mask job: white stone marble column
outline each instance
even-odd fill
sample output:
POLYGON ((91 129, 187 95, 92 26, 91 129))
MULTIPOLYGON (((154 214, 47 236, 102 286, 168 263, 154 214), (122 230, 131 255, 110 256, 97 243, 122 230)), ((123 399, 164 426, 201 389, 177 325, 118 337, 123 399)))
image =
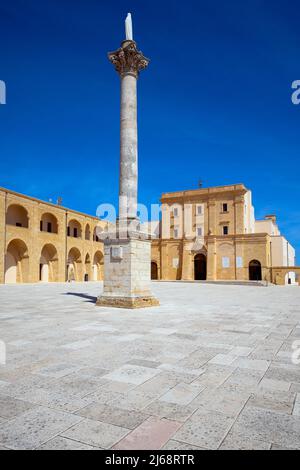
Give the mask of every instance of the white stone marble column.
POLYGON ((121 82, 121 112, 120 135, 120 169, 119 192, 119 217, 120 221, 128 218, 129 220, 136 219, 137 215, 137 199, 138 177, 138 146, 137 123, 137 80, 140 70, 144 69, 148 66, 149 60, 143 56, 141 52, 137 50, 136 43, 132 40, 125 40, 117 51, 109 54, 109 59, 114 65, 120 76, 121 82))
POLYGON ((121 111, 120 134, 120 170, 119 193, 119 218, 122 219, 128 217, 128 219, 135 219, 137 215, 138 166, 137 131, 137 79, 134 74, 126 73, 121 76, 121 111))
POLYGON ((111 237, 108 233, 104 240, 105 249, 104 264, 104 283, 103 294, 97 299, 97 305, 106 307, 137 308, 156 306, 160 303, 151 293, 151 241, 148 235, 136 229, 137 210, 138 162, 137 137, 137 80, 140 70, 146 68, 149 62, 137 48, 134 40, 128 39, 122 43, 121 48, 114 52, 109 54, 109 59, 114 65, 121 78, 121 116, 120 149, 119 205, 119 216, 117 226, 117 232, 111 237))

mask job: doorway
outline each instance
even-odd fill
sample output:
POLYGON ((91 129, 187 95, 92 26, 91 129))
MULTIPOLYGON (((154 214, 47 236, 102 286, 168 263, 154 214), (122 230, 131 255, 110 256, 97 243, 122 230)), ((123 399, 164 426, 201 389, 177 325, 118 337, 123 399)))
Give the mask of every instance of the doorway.
POLYGON ((194 279, 197 280, 206 280, 207 276, 207 260, 205 255, 201 253, 197 254, 194 258, 194 279))
POLYGON ((261 263, 257 260, 252 260, 249 264, 249 280, 256 281, 261 281, 262 279, 262 272, 261 263))
POLYGON ((158 267, 156 262, 151 262, 151 279, 154 280, 158 280, 158 267))

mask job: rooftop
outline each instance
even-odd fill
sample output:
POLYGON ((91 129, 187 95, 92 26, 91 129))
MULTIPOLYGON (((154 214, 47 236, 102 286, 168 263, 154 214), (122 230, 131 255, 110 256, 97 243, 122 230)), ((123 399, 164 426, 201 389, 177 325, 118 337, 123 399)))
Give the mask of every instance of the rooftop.
POLYGON ((218 186, 194 189, 195 190, 188 190, 171 192, 167 192, 162 194, 161 200, 176 198, 185 198, 203 196, 209 196, 210 194, 225 193, 231 192, 244 193, 248 191, 244 184, 238 182, 238 184, 218 186))
POLYGON ((71 209, 65 207, 61 205, 55 204, 48 201, 44 201, 34 197, 25 195, 12 190, 6 188, 0 187, 0 193, 2 192, 13 195, 20 198, 39 203, 40 204, 46 205, 57 210, 60 210, 69 212, 86 217, 99 221, 100 220, 98 217, 94 216, 71 209))

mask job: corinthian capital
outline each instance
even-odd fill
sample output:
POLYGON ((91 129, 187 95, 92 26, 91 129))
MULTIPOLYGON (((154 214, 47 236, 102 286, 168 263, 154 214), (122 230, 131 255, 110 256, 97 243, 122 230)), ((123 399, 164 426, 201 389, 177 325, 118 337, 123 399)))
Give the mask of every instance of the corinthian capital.
POLYGON ((127 40, 122 43, 122 47, 117 50, 117 51, 109 53, 108 56, 109 59, 115 67, 116 71, 121 75, 128 73, 135 74, 133 75, 138 76, 140 70, 144 69, 149 65, 149 60, 142 53, 142 52, 137 50, 136 43, 132 41, 127 40))

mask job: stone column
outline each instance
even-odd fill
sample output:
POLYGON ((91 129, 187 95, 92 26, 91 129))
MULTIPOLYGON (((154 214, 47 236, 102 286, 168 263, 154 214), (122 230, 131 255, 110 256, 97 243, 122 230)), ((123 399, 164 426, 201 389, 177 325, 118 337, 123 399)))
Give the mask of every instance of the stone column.
POLYGON ((137 145, 137 98, 136 94, 137 82, 136 76, 130 73, 121 74, 121 111, 120 134, 120 169, 119 192, 119 218, 135 219, 137 215, 137 196, 138 174, 137 145))
POLYGON ((108 55, 109 59, 113 64, 121 79, 121 109, 120 154, 119 197, 119 216, 117 222, 116 233, 104 235, 105 254, 104 259, 104 291, 97 301, 97 306, 108 306, 126 308, 137 308, 158 305, 158 301, 151 293, 151 241, 148 235, 139 231, 137 216, 138 156, 137 147, 137 80, 140 70, 145 69, 149 62, 137 48, 133 40, 122 41, 121 47, 108 55))
POLYGON ((120 222, 128 217, 128 221, 136 219, 137 215, 137 198, 138 176, 138 155, 137 144, 138 140, 137 133, 137 80, 140 70, 144 69, 148 66, 149 60, 138 50, 135 42, 131 40, 127 40, 122 43, 120 50, 108 54, 109 59, 113 64, 121 79, 121 107, 120 138, 120 167, 119 190, 119 216, 120 222))

